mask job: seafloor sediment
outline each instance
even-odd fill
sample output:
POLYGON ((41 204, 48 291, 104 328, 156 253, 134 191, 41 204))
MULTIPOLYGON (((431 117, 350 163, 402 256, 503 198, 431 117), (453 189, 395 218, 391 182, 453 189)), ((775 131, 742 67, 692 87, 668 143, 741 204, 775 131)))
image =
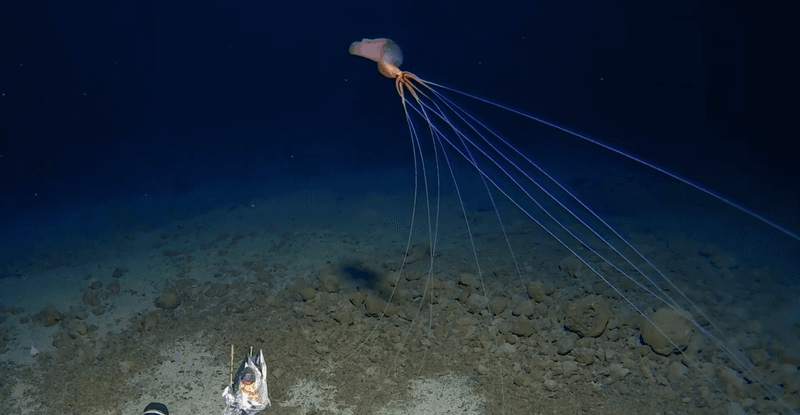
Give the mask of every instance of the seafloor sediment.
MULTIPOLYGON (((222 409, 221 391, 227 385, 231 343, 240 351, 263 349, 269 370, 271 413, 441 413, 449 407, 459 413, 520 414, 676 414, 781 413, 800 404, 796 349, 739 307, 758 293, 777 302, 764 275, 757 288, 738 286, 731 281, 723 296, 715 293, 725 273, 757 272, 736 268, 736 259, 706 246, 690 259, 679 249, 649 235, 633 236, 725 333, 752 366, 741 367, 693 326, 684 326, 679 314, 664 323, 679 325, 673 339, 687 349, 683 356, 645 333, 649 324, 615 292, 563 249, 525 222, 516 222, 507 228, 524 279, 520 280, 502 234, 488 219, 493 213, 471 212, 472 232, 479 235, 480 279, 464 228, 442 234, 431 274, 428 243, 413 244, 400 274, 405 245, 401 232, 389 232, 374 222, 362 232, 341 225, 326 225, 265 221, 255 209, 236 218, 234 213, 164 230, 137 235, 137 242, 87 266, 54 266, 39 275, 73 281, 74 292, 50 306, 22 307, 8 304, 0 309, 3 325, 0 374, 3 413, 71 414, 136 414, 148 401, 165 401, 173 414, 219 413, 222 409), (783 402, 778 402, 758 382, 781 394, 783 402), (218 229, 238 229, 231 234, 218 229)), ((665 306, 631 282, 618 277, 610 281, 649 317, 665 306)), ((363 210, 355 223, 369 223, 375 215, 363 210)), ((8 278, 5 287, 24 283, 8 278)))

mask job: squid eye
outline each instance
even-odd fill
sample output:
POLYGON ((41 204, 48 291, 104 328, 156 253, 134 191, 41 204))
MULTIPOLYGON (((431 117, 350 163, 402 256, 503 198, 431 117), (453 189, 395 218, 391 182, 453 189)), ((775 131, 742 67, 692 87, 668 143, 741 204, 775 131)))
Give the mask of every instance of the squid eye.
POLYGON ((254 382, 255 378, 253 373, 247 372, 247 374, 246 372, 242 378, 242 381, 245 383, 250 383, 254 382))
POLYGON ((398 67, 402 64, 403 60, 403 55, 401 50, 397 44, 391 40, 387 39, 385 44, 381 51, 380 56, 380 61, 391 64, 398 67))

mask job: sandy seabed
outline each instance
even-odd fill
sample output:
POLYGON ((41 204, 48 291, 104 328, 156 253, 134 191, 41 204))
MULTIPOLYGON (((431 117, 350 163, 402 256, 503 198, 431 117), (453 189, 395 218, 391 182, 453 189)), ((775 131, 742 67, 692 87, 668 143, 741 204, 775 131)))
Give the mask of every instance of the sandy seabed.
MULTIPOLYGON (((736 257, 695 240, 649 234, 641 223, 620 218, 621 230, 697 304, 751 365, 743 368, 691 326, 686 354, 659 355, 641 336, 648 324, 627 302, 530 221, 512 215, 503 222, 520 269, 519 275, 493 211, 467 211, 482 271, 477 271, 470 238, 458 203, 444 199, 432 274, 427 223, 418 221, 402 271, 410 221, 410 196, 375 192, 356 196, 309 190, 218 208, 159 229, 130 232, 94 247, 87 261, 69 260, 70 254, 39 256, 3 279, 0 395, 4 414, 137 414, 153 400, 167 404, 171 414, 219 414, 223 408, 221 392, 228 382, 231 344, 239 360, 250 347, 263 350, 269 371, 270 414, 778 414, 800 407, 798 327, 774 332, 774 318, 758 305, 792 303, 791 287, 781 287, 767 271, 741 267, 736 257), (782 397, 776 402, 759 381, 782 397), (744 272, 751 284, 739 283, 744 272)), ((664 305, 625 279, 612 277, 611 283, 649 317, 664 305)))

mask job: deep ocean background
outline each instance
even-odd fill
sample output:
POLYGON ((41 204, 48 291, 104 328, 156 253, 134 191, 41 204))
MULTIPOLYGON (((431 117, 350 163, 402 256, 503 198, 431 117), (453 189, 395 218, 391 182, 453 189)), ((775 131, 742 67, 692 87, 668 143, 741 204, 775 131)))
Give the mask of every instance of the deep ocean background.
MULTIPOLYGON (((379 75, 373 63, 347 54, 349 44, 362 38, 389 37, 403 47, 406 71, 533 114, 630 152, 725 195, 796 231, 799 226, 795 127, 790 124, 796 113, 796 73, 791 12, 749 2, 683 1, 665 3, 588 1, 544 2, 373 1, 287 2, 207 1, 178 2, 92 1, 3 2, 0 20, 3 51, 0 61, 0 246, 2 259, 13 259, 41 240, 75 233, 89 240, 111 229, 162 224, 212 205, 246 203, 248 188, 324 180, 336 171, 378 176, 387 168, 411 165, 412 157, 403 115, 391 81, 379 75), (98 206, 132 209, 136 214, 74 216, 98 206), (205 195, 189 204, 179 197, 189 194, 205 195)), ((522 125, 514 142, 528 153, 547 153, 547 138, 527 139, 522 125)))

